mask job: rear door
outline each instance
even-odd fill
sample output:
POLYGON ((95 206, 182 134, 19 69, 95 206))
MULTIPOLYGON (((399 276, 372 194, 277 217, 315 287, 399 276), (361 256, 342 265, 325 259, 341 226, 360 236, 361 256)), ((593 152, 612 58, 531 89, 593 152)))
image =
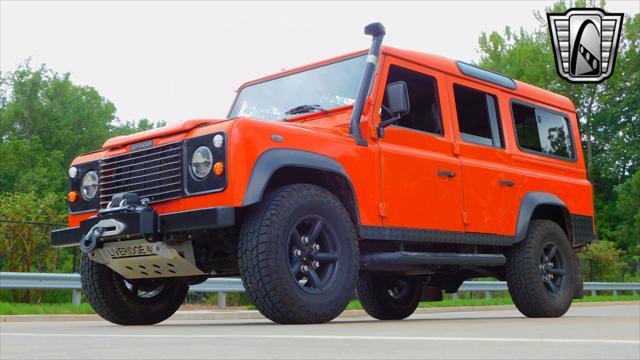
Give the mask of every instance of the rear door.
MULTIPOLYGON (((382 222, 385 227, 394 227, 439 230, 464 231, 464 226, 461 219, 462 205, 462 186, 460 174, 460 163, 453 153, 453 139, 449 111, 442 111, 441 104, 447 102, 446 80, 444 75, 433 70, 393 58, 388 58, 380 91, 384 92, 385 85, 398 81, 403 81, 407 84, 411 105, 411 112, 396 123, 386 128, 384 137, 379 140, 381 155, 382 200, 381 207, 382 222)), ((382 121, 390 117, 385 111, 381 110, 382 121)))
POLYGON ((521 179, 511 168, 511 156, 506 150, 502 119, 510 114, 501 114, 499 99, 502 94, 495 89, 462 79, 449 77, 449 90, 456 146, 456 151, 462 164, 462 173, 464 204, 463 220, 467 232, 507 235, 514 235, 513 221, 517 216, 518 187, 521 179))

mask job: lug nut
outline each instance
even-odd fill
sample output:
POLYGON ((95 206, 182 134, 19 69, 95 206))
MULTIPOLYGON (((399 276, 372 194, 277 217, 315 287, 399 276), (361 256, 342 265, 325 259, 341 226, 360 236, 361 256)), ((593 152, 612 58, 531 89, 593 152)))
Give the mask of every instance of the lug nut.
POLYGON ((313 250, 318 251, 320 250, 320 246, 317 244, 313 244, 313 250))
POLYGON ((302 255, 302 251, 298 249, 295 249, 293 253, 294 253, 294 256, 298 257, 302 255))
POLYGON ((304 244, 308 244, 309 243, 309 239, 308 236, 302 236, 301 238, 301 242, 304 244))
POLYGON ((312 264, 313 267, 316 268, 316 269, 320 267, 320 263, 317 261, 313 261, 312 264))
POLYGON ((303 272, 307 272, 309 269, 307 265, 302 265, 301 267, 301 271, 303 272))

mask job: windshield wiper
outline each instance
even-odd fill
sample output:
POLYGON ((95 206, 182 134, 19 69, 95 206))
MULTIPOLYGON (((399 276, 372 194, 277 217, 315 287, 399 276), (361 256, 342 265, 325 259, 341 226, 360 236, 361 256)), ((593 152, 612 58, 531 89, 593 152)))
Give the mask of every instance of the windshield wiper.
POLYGON ((295 115, 308 113, 316 111, 321 111, 325 113, 329 112, 321 106, 316 104, 308 105, 310 104, 307 104, 303 105, 297 106, 285 112, 286 115, 295 115))

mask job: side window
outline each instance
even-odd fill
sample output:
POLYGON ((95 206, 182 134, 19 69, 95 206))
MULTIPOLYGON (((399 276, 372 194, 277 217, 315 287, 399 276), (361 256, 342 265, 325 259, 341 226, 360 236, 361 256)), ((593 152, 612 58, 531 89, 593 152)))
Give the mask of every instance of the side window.
POLYGON ((549 155, 570 159, 574 159, 574 151, 568 119, 566 117, 554 112, 518 103, 513 103, 512 106, 516 135, 519 146, 523 149, 549 155))
POLYGON ((468 142, 501 148, 503 147, 503 140, 498 107, 497 98, 493 95, 474 89, 456 84, 454 84, 454 92, 459 128, 462 139, 468 142))
MULTIPOLYGON (((425 132, 442 135, 443 131, 436 84, 436 79, 431 76, 397 66, 391 64, 386 85, 399 81, 404 81, 407 85, 409 93, 410 105, 410 113, 404 116, 394 124, 394 125, 425 132)), ((381 117, 383 121, 391 117, 385 110, 381 110, 381 117)), ((386 94, 383 100, 383 106, 387 106, 387 99, 386 94)))

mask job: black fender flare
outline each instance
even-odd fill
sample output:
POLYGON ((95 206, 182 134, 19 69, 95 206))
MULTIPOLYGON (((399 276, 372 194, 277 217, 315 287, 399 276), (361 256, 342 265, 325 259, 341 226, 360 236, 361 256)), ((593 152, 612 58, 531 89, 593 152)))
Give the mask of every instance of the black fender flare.
POLYGON ((344 177, 349 185, 355 206, 356 217, 359 221, 359 214, 356 196, 352 183, 346 171, 338 161, 330 157, 312 152, 293 149, 279 148, 277 149, 270 149, 264 152, 259 156, 254 165, 244 194, 242 206, 248 206, 256 203, 260 201, 271 178, 279 169, 290 166, 295 167, 306 168, 330 172, 344 177))
MULTIPOLYGON (((561 207, 566 217, 569 216, 568 208, 562 200, 553 194, 544 192, 528 192, 523 198, 521 202, 517 221, 516 232, 514 243, 522 241, 526 238, 531 218, 536 208, 541 205, 553 205, 561 207)), ((569 218, 566 218, 567 224, 570 228, 571 223, 569 218)))

